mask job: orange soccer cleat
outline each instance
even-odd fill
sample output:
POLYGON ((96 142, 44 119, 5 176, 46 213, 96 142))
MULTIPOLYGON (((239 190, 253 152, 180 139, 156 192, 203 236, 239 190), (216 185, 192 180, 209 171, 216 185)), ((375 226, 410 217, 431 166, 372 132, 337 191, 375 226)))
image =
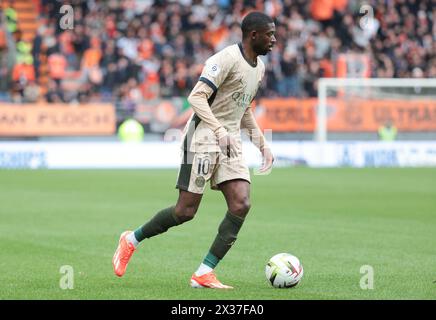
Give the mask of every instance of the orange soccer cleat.
POLYGON ((191 287, 196 288, 202 288, 223 289, 233 289, 233 287, 226 285, 222 284, 216 277, 214 270, 210 272, 205 274, 201 276, 196 276, 195 273, 192 275, 191 280, 191 287))
POLYGON ((136 249, 133 244, 129 242, 126 238, 128 234, 133 231, 126 231, 121 234, 119 241, 119 244, 115 253, 112 260, 114 271, 117 276, 122 277, 126 270, 129 261, 131 257, 136 249))

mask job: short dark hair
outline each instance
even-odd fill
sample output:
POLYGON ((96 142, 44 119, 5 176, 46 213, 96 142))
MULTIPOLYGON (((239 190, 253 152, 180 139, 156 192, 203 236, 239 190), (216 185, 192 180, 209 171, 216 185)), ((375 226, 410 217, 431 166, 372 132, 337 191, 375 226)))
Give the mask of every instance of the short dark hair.
POLYGON ((272 18, 262 12, 254 11, 246 15, 242 21, 241 26, 242 33, 244 38, 249 35, 251 31, 255 30, 259 30, 265 27, 266 27, 266 25, 274 22, 272 18))

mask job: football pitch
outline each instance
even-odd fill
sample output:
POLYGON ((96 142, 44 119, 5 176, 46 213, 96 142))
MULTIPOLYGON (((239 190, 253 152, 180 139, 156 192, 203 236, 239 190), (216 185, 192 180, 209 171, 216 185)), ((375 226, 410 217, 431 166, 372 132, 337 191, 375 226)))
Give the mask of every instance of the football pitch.
POLYGON ((159 210, 173 204, 177 196, 175 187, 177 170, 88 170, 54 171, 0 170, 0 299, 154 299, 177 300, 223 299, 228 300, 263 299, 436 299, 436 169, 333 169, 277 168, 269 176, 252 176, 251 195, 252 208, 234 246, 217 268, 217 276, 224 283, 234 286, 235 290, 225 291, 189 288, 189 280, 208 250, 227 208, 221 193, 208 189, 195 219, 164 234, 144 241, 135 253, 123 278, 118 278, 113 274, 111 259, 122 231, 140 226, 159 210), (270 257, 279 252, 289 252, 299 257, 304 267, 304 275, 300 284, 290 289, 274 289, 264 276, 265 264, 270 257), (65 288, 66 282, 72 289, 65 288))

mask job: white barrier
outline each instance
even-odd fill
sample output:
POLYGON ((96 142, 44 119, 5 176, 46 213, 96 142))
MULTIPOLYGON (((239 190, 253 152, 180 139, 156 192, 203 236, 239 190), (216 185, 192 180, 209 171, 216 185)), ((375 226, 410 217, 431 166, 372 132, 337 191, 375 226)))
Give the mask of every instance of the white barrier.
MULTIPOLYGON (((36 169, 40 168, 57 169, 75 169, 162 168, 179 168, 180 156, 180 144, 176 142, 167 143, 161 142, 128 143, 114 142, 43 142, 0 142, 0 168, 19 168, 36 169)), ((304 165, 312 167, 338 167, 342 166, 359 167, 401 167, 436 166, 436 142, 394 142, 390 143, 378 142, 328 142, 324 143, 310 142, 275 142, 271 144, 276 159, 275 166, 285 166, 304 165)), ((250 142, 244 142, 243 148, 246 161, 250 167, 259 167, 261 163, 261 158, 257 149, 250 142)))
POLYGON ((304 164, 311 167, 405 167, 436 166, 436 142, 333 142, 320 143, 316 142, 303 142, 299 143, 285 142, 275 142, 273 148, 275 156, 280 162, 282 156, 285 162, 289 163, 304 164))

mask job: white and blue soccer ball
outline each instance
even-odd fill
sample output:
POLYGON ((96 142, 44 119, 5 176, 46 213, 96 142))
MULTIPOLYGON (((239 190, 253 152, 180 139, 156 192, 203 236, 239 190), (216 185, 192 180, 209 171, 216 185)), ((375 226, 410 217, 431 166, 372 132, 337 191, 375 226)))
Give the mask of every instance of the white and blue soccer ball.
POLYGON ((267 263, 265 269, 265 274, 267 279, 273 287, 280 288, 290 288, 296 286, 300 281, 303 275, 303 267, 299 259, 295 256, 291 254, 287 253, 280 253, 273 256, 267 263))

